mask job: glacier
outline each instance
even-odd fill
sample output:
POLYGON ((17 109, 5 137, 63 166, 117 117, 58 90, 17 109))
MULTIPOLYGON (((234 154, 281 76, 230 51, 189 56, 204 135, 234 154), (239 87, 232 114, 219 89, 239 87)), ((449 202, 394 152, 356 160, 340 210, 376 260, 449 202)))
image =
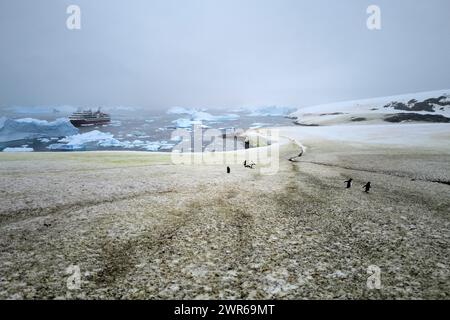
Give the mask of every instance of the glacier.
POLYGON ((61 118, 51 122, 44 120, 40 120, 31 118, 15 119, 3 118, 0 121, 0 142, 5 142, 26 139, 61 137, 77 134, 80 131, 72 125, 69 120, 65 118, 61 118))

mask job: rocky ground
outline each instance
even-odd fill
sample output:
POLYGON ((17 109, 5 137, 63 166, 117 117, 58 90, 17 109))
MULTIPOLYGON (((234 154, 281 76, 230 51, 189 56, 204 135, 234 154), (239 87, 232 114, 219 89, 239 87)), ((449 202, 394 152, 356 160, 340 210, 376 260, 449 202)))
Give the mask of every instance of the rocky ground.
POLYGON ((231 174, 227 176, 225 166, 212 165, 204 166, 171 165, 168 157, 126 153, 108 153, 0 155, 0 298, 27 299, 45 298, 129 299, 295 299, 314 298, 337 299, 448 299, 450 295, 449 267, 450 235, 450 186, 446 183, 450 169, 450 153, 406 149, 328 144, 312 144, 299 162, 288 162, 288 158, 298 151, 291 144, 282 148, 279 173, 270 177, 238 165, 231 165, 231 174), (381 269, 381 290, 367 288, 368 268, 373 264, 381 269), (81 287, 72 291, 67 287, 68 266, 78 266, 81 272, 81 287), (369 194, 362 192, 361 185, 371 180, 373 188, 369 194), (355 181, 352 189, 345 189, 344 181, 352 177, 355 181))

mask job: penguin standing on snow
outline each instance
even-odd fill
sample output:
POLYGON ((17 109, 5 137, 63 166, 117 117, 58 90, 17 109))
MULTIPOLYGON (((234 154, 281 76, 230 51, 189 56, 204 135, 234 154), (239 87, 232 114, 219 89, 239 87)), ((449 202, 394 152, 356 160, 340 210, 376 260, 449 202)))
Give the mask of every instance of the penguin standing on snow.
POLYGON ((365 193, 369 193, 369 192, 371 188, 371 182, 369 182, 362 187, 366 190, 364 190, 365 193))
POLYGON ((231 170, 229 166, 227 166, 227 174, 230 174, 231 172, 231 170))
POLYGON ((353 179, 350 178, 350 179, 344 182, 347 184, 346 188, 349 189, 352 187, 352 183, 353 179))

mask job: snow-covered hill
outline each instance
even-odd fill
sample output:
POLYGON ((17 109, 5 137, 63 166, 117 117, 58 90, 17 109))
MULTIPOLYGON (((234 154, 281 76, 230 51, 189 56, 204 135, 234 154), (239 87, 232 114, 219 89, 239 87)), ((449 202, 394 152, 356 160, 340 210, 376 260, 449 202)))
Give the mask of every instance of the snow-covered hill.
POLYGON ((418 93, 361 100, 341 102, 314 106, 302 108, 290 115, 298 125, 315 126, 355 123, 353 124, 368 124, 388 122, 398 123, 401 122, 431 122, 450 123, 450 90, 444 90, 418 93))

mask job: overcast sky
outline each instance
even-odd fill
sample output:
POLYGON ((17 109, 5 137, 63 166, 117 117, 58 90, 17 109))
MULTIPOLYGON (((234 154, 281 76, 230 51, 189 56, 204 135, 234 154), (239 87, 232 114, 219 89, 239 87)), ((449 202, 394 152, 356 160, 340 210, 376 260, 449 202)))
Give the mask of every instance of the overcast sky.
POLYGON ((67 105, 80 106, 137 106, 157 109, 175 106, 224 108, 251 105, 277 105, 297 107, 329 102, 450 88, 450 1, 446 0, 313 0, 70 0, 0 0, 0 107, 17 106, 67 105), (368 31, 366 10, 369 4, 379 5, 382 13, 382 30, 368 31), (81 7, 81 30, 67 30, 66 25, 66 7, 75 3, 81 7))

